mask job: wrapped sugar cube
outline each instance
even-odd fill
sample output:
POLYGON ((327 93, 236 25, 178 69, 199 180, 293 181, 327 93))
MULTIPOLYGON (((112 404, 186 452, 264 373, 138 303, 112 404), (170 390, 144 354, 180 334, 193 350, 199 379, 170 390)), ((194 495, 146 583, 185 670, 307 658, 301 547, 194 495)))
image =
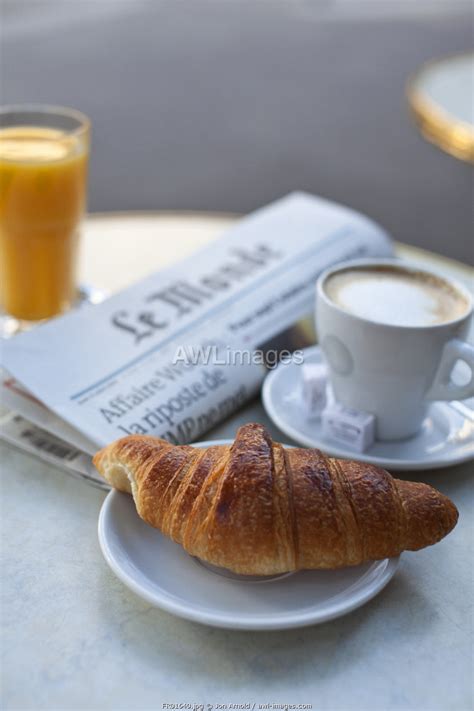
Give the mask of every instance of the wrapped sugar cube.
POLYGON ((372 414, 346 407, 340 403, 334 402, 326 407, 322 414, 322 429, 324 437, 334 440, 359 452, 363 452, 373 444, 375 435, 375 418, 372 414))
POLYGON ((327 384, 327 369, 325 365, 321 363, 304 363, 301 368, 302 374, 302 395, 308 414, 314 417, 320 416, 327 404, 327 396, 326 392, 327 384))

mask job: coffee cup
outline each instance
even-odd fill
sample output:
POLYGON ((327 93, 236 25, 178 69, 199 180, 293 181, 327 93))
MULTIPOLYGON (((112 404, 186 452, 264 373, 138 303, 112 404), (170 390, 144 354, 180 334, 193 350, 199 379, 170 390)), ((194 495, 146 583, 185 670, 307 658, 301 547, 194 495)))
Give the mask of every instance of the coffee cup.
POLYGON ((419 431, 431 401, 465 399, 474 395, 474 347, 466 342, 473 306, 471 295, 463 286, 443 276, 397 259, 366 259, 347 262, 327 270, 318 279, 316 290, 316 327, 319 340, 329 371, 329 376, 336 400, 346 406, 373 414, 376 419, 376 438, 380 440, 395 440, 413 436, 419 431), (470 371, 470 380, 461 384, 454 382, 451 375, 458 360, 464 361, 470 371))

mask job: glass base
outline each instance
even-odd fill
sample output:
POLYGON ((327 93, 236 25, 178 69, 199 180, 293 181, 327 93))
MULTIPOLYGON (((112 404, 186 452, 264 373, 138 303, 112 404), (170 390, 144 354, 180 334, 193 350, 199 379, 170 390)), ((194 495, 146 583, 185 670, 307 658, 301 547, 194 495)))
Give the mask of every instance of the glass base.
MULTIPOLYGON (((28 321, 16 318, 5 313, 0 313, 0 338, 6 339, 46 322, 52 319, 45 319, 34 321, 28 321)), ((105 300, 108 295, 106 291, 87 285, 81 285, 78 290, 78 295, 76 301, 71 308, 71 310, 82 307, 89 304, 97 304, 105 300)))

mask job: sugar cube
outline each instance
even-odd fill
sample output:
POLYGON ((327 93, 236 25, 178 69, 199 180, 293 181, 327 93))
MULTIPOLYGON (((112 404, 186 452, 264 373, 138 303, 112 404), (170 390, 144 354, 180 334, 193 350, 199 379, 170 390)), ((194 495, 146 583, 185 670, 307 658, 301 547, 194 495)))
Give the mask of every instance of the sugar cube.
POLYGON ((320 416, 327 403, 326 386, 327 388, 327 369, 325 365, 321 363, 304 363, 302 366, 302 397, 309 415, 314 416, 320 416))
POLYGON ((321 415, 323 437, 337 441, 359 452, 364 452, 374 442, 375 432, 375 419, 374 415, 367 412, 361 411, 346 407, 340 403, 334 402, 326 407, 321 415))

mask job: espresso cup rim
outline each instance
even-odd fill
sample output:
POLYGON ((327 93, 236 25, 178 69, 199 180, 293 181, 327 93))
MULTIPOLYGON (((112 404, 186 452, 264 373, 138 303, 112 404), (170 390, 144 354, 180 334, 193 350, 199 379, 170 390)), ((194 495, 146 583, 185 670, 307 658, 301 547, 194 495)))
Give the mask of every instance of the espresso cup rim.
POLYGON ((397 258, 360 258, 342 262, 327 268, 319 276, 316 283, 316 292, 318 300, 322 298, 327 305, 346 317, 367 324, 390 329, 404 331, 411 331, 422 330, 427 331, 446 328, 460 323, 469 318, 473 310, 473 297, 467 288, 457 280, 446 276, 435 269, 426 268, 411 261, 407 261, 397 258), (465 313, 453 319, 441 323, 414 325, 391 324, 375 320, 348 312, 329 298, 324 288, 326 280, 335 274, 355 267, 371 266, 375 267, 379 265, 389 265, 403 269, 409 272, 416 272, 436 277, 455 289, 466 301, 468 305, 465 313))

